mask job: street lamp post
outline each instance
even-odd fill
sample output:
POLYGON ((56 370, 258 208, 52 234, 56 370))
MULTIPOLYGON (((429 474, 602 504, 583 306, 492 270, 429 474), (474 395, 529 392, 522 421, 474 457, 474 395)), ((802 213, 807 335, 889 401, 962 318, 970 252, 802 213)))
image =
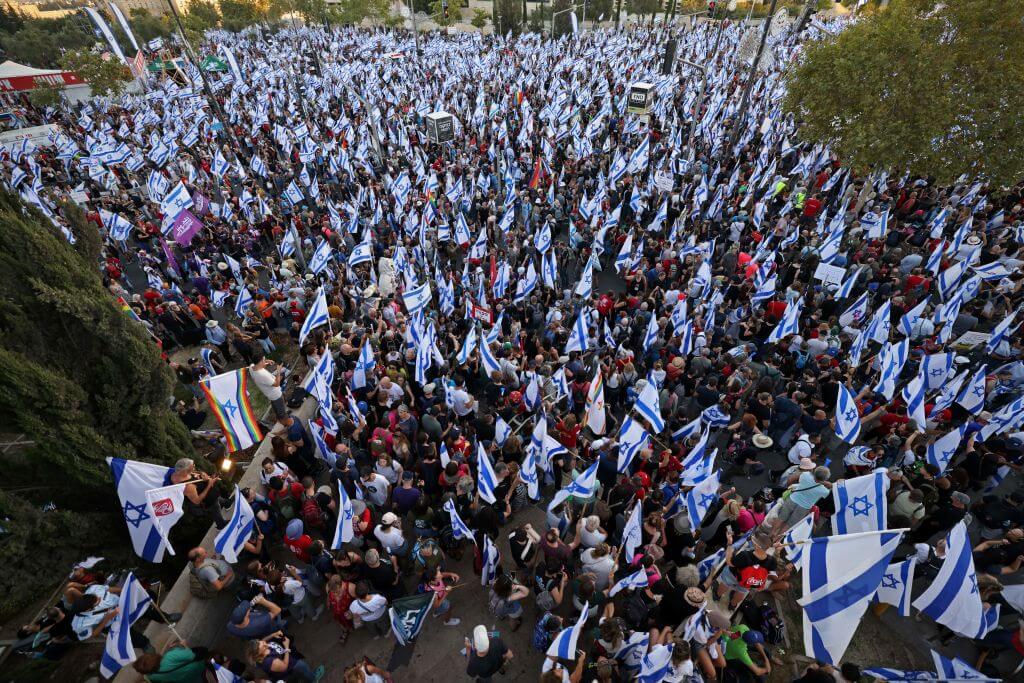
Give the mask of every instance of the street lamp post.
POLYGON ((574 12, 576 8, 576 5, 572 5, 568 8, 557 12, 552 12, 551 19, 551 38, 554 39, 554 21, 556 16, 562 14, 569 12, 574 12))
POLYGON ((740 106, 731 136, 730 147, 735 146, 738 136, 740 126, 745 117, 749 102, 750 94, 764 49, 766 45, 772 18, 775 12, 778 0, 772 0, 768 14, 765 20, 759 47, 745 83, 740 106))
POLYGON ((417 63, 419 61, 421 55, 415 7, 413 0, 409 0, 409 5, 412 29, 414 34, 414 39, 417 63))
POLYGON ((179 37, 183 44, 186 55, 196 68, 200 75, 204 91, 211 106, 220 122, 236 153, 241 151, 241 146, 227 120, 224 112, 214 94, 211 86, 199 60, 186 36, 178 9, 175 0, 167 0, 178 29, 179 37))

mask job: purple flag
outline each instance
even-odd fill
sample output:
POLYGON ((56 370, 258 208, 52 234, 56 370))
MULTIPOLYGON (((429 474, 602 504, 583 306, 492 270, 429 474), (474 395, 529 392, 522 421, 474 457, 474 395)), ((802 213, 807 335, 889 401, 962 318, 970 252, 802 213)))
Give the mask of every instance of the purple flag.
POLYGON ((175 220, 172 225, 172 236, 175 242, 182 246, 188 246, 194 236, 203 226, 202 221, 186 209, 181 211, 175 220))
POLYGON ((195 212, 198 216, 203 216, 209 211, 210 203, 209 199, 202 194, 197 192, 192 194, 195 212))

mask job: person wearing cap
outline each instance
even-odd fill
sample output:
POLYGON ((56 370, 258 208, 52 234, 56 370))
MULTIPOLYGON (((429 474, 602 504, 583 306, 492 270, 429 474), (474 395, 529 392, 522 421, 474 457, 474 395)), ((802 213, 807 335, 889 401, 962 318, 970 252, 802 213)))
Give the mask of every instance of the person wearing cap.
POLYGON ((402 530, 399 517, 393 511, 383 514, 379 525, 374 529, 374 535, 389 556, 397 559, 403 568, 407 562, 411 547, 402 530))
POLYGON ((229 363, 233 361, 231 353, 228 333, 221 327, 217 320, 211 319, 205 323, 205 338, 208 343, 218 348, 223 356, 225 361, 229 363))
POLYGON ((960 491, 954 491, 950 496, 950 504, 936 508, 932 514, 925 517, 922 523, 915 529, 906 535, 911 542, 926 542, 939 533, 944 534, 961 521, 967 515, 971 501, 970 496, 960 491))
POLYGON ((492 635, 484 625, 478 625, 473 629, 472 640, 466 638, 464 652, 467 659, 466 672, 468 676, 473 677, 476 683, 491 683, 493 677, 503 670, 505 664, 513 658, 513 652, 504 643, 497 633, 492 635))
POLYGON ((289 521, 286 527, 284 543, 299 560, 305 563, 310 561, 309 549, 313 542, 312 537, 305 533, 304 525, 302 520, 296 518, 289 521))
POLYGON ((287 622, 282 616, 282 608, 261 594, 251 599, 240 602, 232 611, 226 629, 233 636, 244 639, 263 638, 275 632, 286 630, 287 622))
POLYGON ((752 675, 752 679, 761 682, 766 681, 772 670, 771 661, 764 648, 765 639, 760 631, 752 630, 745 624, 740 624, 727 631, 723 639, 725 646, 725 657, 727 664, 727 670, 732 670, 740 676, 740 680, 749 679, 746 675, 752 675), (751 649, 757 653, 763 664, 758 664, 751 656, 751 649))
POLYGON ((814 459, 813 450, 812 438, 810 434, 804 433, 797 437, 797 440, 789 450, 787 456, 790 463, 794 465, 799 464, 800 460, 804 458, 814 459))

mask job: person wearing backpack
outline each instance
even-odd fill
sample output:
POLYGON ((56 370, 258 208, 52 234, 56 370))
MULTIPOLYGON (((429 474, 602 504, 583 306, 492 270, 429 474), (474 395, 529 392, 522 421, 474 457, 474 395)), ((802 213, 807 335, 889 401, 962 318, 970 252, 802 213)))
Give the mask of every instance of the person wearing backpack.
POLYGON ((235 580, 235 574, 229 563, 221 555, 210 555, 203 547, 196 547, 189 552, 189 584, 190 592, 196 597, 204 599, 211 599, 219 592, 230 589, 235 580))
POLYGON ((301 512, 301 504, 304 492, 302 484, 298 482, 287 483, 280 477, 270 477, 267 496, 277 513, 286 523, 300 516, 301 512))

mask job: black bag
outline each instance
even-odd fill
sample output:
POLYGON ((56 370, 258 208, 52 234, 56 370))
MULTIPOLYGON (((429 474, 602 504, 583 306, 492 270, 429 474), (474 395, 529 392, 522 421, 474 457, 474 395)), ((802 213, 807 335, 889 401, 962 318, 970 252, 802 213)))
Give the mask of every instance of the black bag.
POLYGON ((651 607, 647 600, 644 590, 636 590, 627 600, 624 607, 624 619, 629 626, 635 630, 643 630, 647 628, 648 624, 648 617, 651 607))

